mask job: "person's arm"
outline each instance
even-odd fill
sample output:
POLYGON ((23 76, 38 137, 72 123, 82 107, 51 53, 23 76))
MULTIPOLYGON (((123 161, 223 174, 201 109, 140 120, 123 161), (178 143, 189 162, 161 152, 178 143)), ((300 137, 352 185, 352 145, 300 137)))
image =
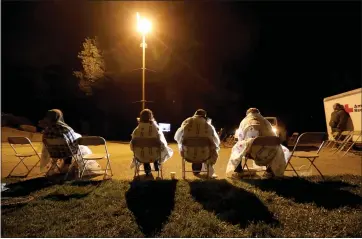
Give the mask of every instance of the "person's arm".
POLYGON ((210 125, 211 127, 211 129, 213 133, 212 139, 216 147, 219 147, 220 143, 220 139, 214 127, 215 126, 210 125))
POLYGON ((342 111, 339 116, 339 121, 336 127, 340 130, 343 131, 345 129, 349 114, 348 116, 347 112, 343 111, 342 111))
POLYGON ((132 139, 136 138, 135 137, 135 133, 137 128, 137 126, 133 131, 131 135, 130 148, 132 152, 133 150, 132 139))
POLYGON ((337 125, 337 117, 335 113, 336 112, 332 112, 330 120, 329 125, 331 128, 335 128, 337 125))
POLYGON ((183 137, 184 129, 187 124, 189 120, 190 119, 185 119, 187 120, 184 120, 182 124, 178 130, 176 132, 174 136, 174 139, 178 142, 176 143, 181 144, 182 138, 183 137))
POLYGON ((182 139, 183 135, 184 128, 181 126, 176 132, 174 138, 177 142, 179 144, 180 144, 182 139))

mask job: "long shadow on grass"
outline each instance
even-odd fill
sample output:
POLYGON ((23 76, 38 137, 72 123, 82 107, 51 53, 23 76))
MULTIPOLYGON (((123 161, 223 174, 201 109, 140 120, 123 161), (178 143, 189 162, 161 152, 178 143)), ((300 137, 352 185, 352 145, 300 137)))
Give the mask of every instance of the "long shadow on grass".
POLYGON ((146 237, 154 237, 162 228, 163 224, 167 219, 174 207, 174 200, 177 181, 175 180, 163 180, 161 181, 134 181, 130 183, 130 188, 125 195, 128 208, 133 212, 140 229, 146 237))
POLYGON ((278 224, 278 221, 274 218, 272 213, 268 209, 255 195, 240 188, 238 188, 232 185, 225 180, 200 181, 198 180, 189 182, 191 194, 194 199, 203 205, 206 210, 217 213, 215 214, 220 220, 224 220, 235 225, 239 224, 243 228, 248 226, 252 221, 256 222, 261 221, 270 224, 278 224))
MULTIPOLYGON (((265 191, 274 191, 279 195, 288 198, 294 199, 295 202, 302 203, 310 203, 314 202, 317 206, 326 208, 327 209, 333 209, 345 206, 355 207, 361 205, 362 201, 361 197, 348 191, 340 189, 342 187, 347 187, 346 183, 341 182, 339 185, 337 181, 327 181, 318 183, 309 181, 303 178, 291 177, 291 178, 263 180, 251 179, 244 179, 243 181, 253 185, 265 191)), ((355 187, 355 185, 350 185, 350 187, 355 187)))
POLYGON ((54 185, 54 182, 48 178, 42 177, 38 177, 40 178, 36 178, 18 182, 6 185, 9 189, 9 190, 2 192, 2 197, 17 197, 26 196, 32 193, 32 192, 40 190, 51 186, 54 185))
POLYGON ((68 201, 72 199, 80 199, 85 197, 89 195, 89 193, 79 194, 80 193, 70 194, 68 195, 56 193, 57 194, 50 194, 43 198, 47 200, 60 201, 68 201))

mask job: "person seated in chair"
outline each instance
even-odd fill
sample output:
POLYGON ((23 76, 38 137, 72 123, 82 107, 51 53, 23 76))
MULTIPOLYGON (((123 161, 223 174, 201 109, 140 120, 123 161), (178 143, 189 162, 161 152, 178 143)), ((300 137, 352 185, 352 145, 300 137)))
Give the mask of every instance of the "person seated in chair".
MULTIPOLYGON (((182 153, 182 140, 186 138, 197 137, 206 137, 210 139, 211 145, 211 156, 207 163, 207 164, 211 165, 210 169, 209 174, 212 178, 216 178, 217 176, 214 172, 213 166, 216 162, 218 158, 218 153, 220 144, 220 140, 218 135, 215 129, 211 124, 211 120, 206 117, 207 114, 205 110, 201 109, 198 109, 193 116, 188 118, 184 120, 181 126, 175 134, 174 139, 178 142, 180 152, 182 153)), ((203 165, 200 163, 192 163, 192 169, 195 175, 199 174, 202 169, 203 165)))
MULTIPOLYGON (((163 163, 167 160, 173 156, 173 150, 167 146, 167 142, 163 134, 154 118, 153 113, 150 109, 145 109, 140 112, 140 117, 136 119, 138 120, 138 125, 134 130, 132 134, 132 139, 139 138, 158 138, 161 143, 161 158, 154 162, 154 167, 157 172, 159 169, 158 167, 159 163, 163 163)), ((151 175, 151 167, 150 163, 144 163, 144 168, 146 175, 151 175)), ((141 157, 142 153, 140 148, 136 148, 134 152, 135 157, 141 157)), ((135 165, 135 158, 132 162, 131 167, 132 169, 135 165)), ((131 139, 130 146, 132 151, 134 151, 131 139)))
POLYGON ((227 166, 226 173, 227 174, 234 172, 233 176, 241 177, 249 174, 243 172, 242 163, 242 158, 248 154, 253 158, 255 163, 260 166, 268 166, 264 176, 268 178, 276 176, 283 176, 287 161, 290 154, 288 149, 281 145, 276 147, 270 146, 256 146, 251 149, 253 139, 259 136, 277 136, 275 132, 273 132, 271 123, 261 115, 258 109, 254 108, 249 108, 246 113, 246 117, 241 122, 238 131, 238 142, 233 146, 230 158, 227 166))
MULTIPOLYGON (((60 168, 63 172, 67 172, 69 167, 72 162, 72 154, 77 156, 79 148, 81 154, 91 154, 92 152, 88 147, 80 145, 78 148, 77 139, 81 137, 81 135, 77 133, 68 125, 64 121, 63 114, 61 110, 57 109, 53 109, 48 111, 44 119, 39 121, 39 126, 44 128, 43 135, 43 143, 45 146, 45 139, 49 139, 62 138, 66 140, 69 145, 71 151, 70 153, 68 147, 64 148, 60 147, 45 149, 47 148, 43 147, 41 159, 40 163, 40 167, 41 171, 46 172, 51 165, 50 156, 59 159, 63 159, 63 163, 60 168), (48 152, 49 149, 52 152, 48 152)), ((100 165, 94 160, 87 160, 87 169, 85 174, 100 174, 100 165)), ((77 165, 79 168, 79 170, 83 170, 84 164, 80 157, 75 157, 77 161, 77 165)), ((55 172, 48 172, 51 173, 57 173, 55 172)))

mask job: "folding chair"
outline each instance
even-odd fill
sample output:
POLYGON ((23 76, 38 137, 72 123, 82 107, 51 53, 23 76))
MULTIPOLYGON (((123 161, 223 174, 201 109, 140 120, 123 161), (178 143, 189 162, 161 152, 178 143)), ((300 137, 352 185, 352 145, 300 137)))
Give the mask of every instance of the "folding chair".
MULTIPOLYGON (((280 146, 280 138, 276 136, 259 136, 254 139, 250 148, 250 152, 252 151, 255 146, 261 147, 258 152, 261 152, 266 148, 263 147, 268 146, 266 147, 276 146, 280 146)), ((252 175, 247 164, 247 160, 249 159, 256 160, 258 159, 254 159, 248 152, 245 157, 245 162, 243 168, 244 170, 246 166, 246 168, 249 173, 250 178, 252 175)), ((257 156, 258 153, 255 155, 257 156)), ((262 171, 264 171, 263 169, 262 171)))
MULTIPOLYGON (((211 144, 210 139, 206 137, 192 137, 188 138, 184 138, 182 142, 181 157, 182 155, 182 178, 185 179, 185 176, 186 172, 195 172, 193 171, 186 171, 185 168, 185 163, 186 161, 190 163, 205 163, 210 159, 211 155, 211 149, 210 151, 211 144), (203 158, 199 158, 198 151, 197 149, 202 149, 201 151, 202 153, 206 153, 203 148, 207 147, 208 153, 204 155, 206 156, 203 158)), ((210 178, 209 172, 210 170, 210 165, 206 163, 207 167, 207 171, 206 171, 201 170, 196 172, 207 172, 207 179, 208 178, 210 178)))
POLYGON ((296 142, 299 135, 299 134, 298 132, 294 132, 291 137, 290 137, 288 141, 287 146, 290 147, 294 146, 296 142))
POLYGON ((338 133, 340 132, 334 132, 332 133, 332 137, 331 139, 327 139, 324 144, 321 150, 328 148, 328 146, 332 145, 331 144, 336 142, 336 140, 338 140, 341 136, 342 135, 338 133))
POLYGON ((340 151, 340 150, 352 137, 352 131, 343 131, 335 141, 333 141, 333 146, 332 144, 331 150, 335 149, 333 154, 334 154, 340 151), (335 148, 333 147, 338 146, 335 148))
POLYGON ((316 166, 314 163, 317 158, 319 157, 319 153, 325 142, 326 134, 325 132, 307 132, 305 133, 304 133, 299 136, 297 141, 290 156, 287 161, 287 163, 285 169, 287 169, 288 165, 290 165, 292 169, 299 178, 299 175, 292 164, 291 165, 291 160, 293 157, 298 158, 302 158, 307 159, 311 163, 310 164, 307 170, 309 170, 312 165, 316 169, 323 179, 324 179, 324 177, 320 171, 316 166), (297 150, 298 147, 318 147, 318 151, 305 151, 297 150))
POLYGON ((21 162, 26 168, 27 170, 27 173, 22 177, 27 177, 29 174, 37 165, 40 161, 41 160, 40 153, 37 152, 34 147, 30 140, 26 137, 8 137, 8 141, 12 149, 14 150, 15 154, 16 157, 19 158, 20 162, 17 164, 15 166, 10 172, 7 177, 11 177, 12 176, 11 174, 17 167, 21 162), (28 145, 31 147, 32 151, 33 152, 24 153, 20 153, 15 149, 15 145, 28 145), (34 157, 32 156, 37 156, 39 160, 38 160, 34 166, 29 169, 27 165, 23 162, 27 158, 34 157))
POLYGON ((350 140, 348 141, 341 147, 340 152, 342 152, 344 148, 349 146, 349 147, 346 151, 342 156, 341 158, 343 158, 352 148, 358 141, 362 136, 362 131, 353 131, 351 134, 350 140), (354 137, 356 137, 356 138, 354 141, 354 137))
MULTIPOLYGON (((135 138, 131 140, 132 150, 134 154, 135 166, 134 177, 139 176, 139 172, 142 171, 146 171, 144 170, 140 170, 140 168, 141 164, 148 163, 154 163, 159 160, 161 159, 161 141, 157 138, 135 138), (136 157, 135 152, 137 148, 141 149, 141 157, 136 157), (147 150, 144 149, 147 148, 147 150)), ((159 169, 157 172, 159 177, 163 180, 163 174, 162 163, 158 163, 159 169)), ((157 171, 152 169, 151 169, 151 171, 157 171)))
POLYGON ((113 175, 110 162, 110 155, 108 152, 106 141, 103 137, 95 136, 84 136, 77 139, 78 147, 81 145, 88 146, 98 146, 103 145, 104 147, 105 153, 103 154, 88 154, 82 155, 82 153, 80 153, 80 147, 79 149, 79 153, 84 165, 83 169, 80 175, 80 178, 82 178, 84 173, 87 168, 87 161, 90 160, 97 160, 106 159, 107 161, 106 167, 104 171, 103 181, 105 178, 106 180, 106 176, 108 176, 108 169, 110 172, 110 177, 114 176, 113 175))
MULTIPOLYGON (((55 138, 53 139, 44 139, 44 145, 46 148, 50 156, 51 160, 51 165, 46 174, 46 176, 48 176, 50 171, 54 168, 57 167, 59 171, 61 170, 57 164, 58 159, 64 159, 70 157, 72 158, 72 162, 65 176, 64 180, 67 179, 69 173, 76 163, 78 165, 77 161, 77 157, 79 157, 79 153, 77 149, 77 152, 73 153, 68 142, 63 138, 55 138)), ((80 176, 80 172, 78 172, 78 177, 80 176)))

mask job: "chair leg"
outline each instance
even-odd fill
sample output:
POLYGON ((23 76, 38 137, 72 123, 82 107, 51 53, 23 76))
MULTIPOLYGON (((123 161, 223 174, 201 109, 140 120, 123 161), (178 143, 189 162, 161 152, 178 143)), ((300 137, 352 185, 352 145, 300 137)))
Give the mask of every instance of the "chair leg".
POLYGON ((185 161, 182 157, 182 178, 185 179, 185 161))
POLYGON ((12 170, 11 170, 7 177, 7 178, 11 176, 11 174, 17 167, 22 161, 21 158, 19 162, 12 170))
POLYGON ((163 178, 163 167, 161 163, 159 166, 160 168, 159 169, 161 177, 162 180, 163 178))
POLYGON ((211 178, 210 173, 210 164, 205 164, 207 165, 206 169, 207 167, 207 178, 210 179, 211 178))
POLYGON ((289 161, 286 166, 287 168, 288 164, 290 165, 297 176, 298 177, 300 177, 296 170, 295 169, 290 162, 291 161, 289 161))
POLYGON ((321 172, 316 166, 314 163, 314 162, 316 159, 317 158, 310 159, 312 158, 308 158, 309 162, 310 160, 311 165, 313 165, 313 166, 318 172, 324 181, 324 177, 321 172))

